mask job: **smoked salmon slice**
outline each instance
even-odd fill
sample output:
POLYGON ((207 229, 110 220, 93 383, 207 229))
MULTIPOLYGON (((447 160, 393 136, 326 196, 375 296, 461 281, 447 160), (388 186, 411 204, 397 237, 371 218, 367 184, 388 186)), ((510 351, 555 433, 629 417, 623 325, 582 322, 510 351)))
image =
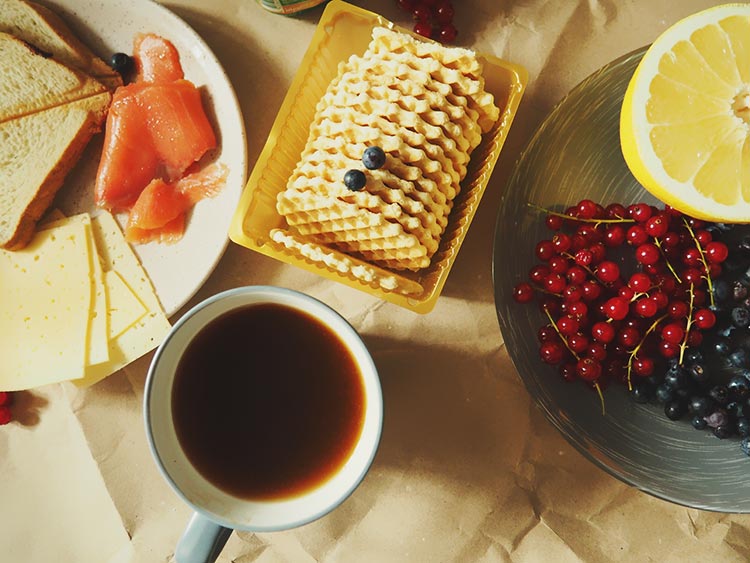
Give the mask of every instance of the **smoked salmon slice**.
POLYGON ((106 120, 104 140, 104 156, 100 162, 95 185, 95 199, 98 204, 112 211, 127 210, 133 205, 142 189, 158 174, 160 164, 147 127, 147 120, 143 109, 133 94, 141 85, 130 85, 116 90, 106 120))
POLYGON ((160 179, 153 180, 142 192, 130 211, 125 231, 126 241, 137 243, 144 243, 153 241, 173 242, 179 239, 184 231, 186 212, 202 199, 213 197, 219 193, 225 182, 228 172, 226 166, 214 163, 197 172, 188 175, 173 183, 168 183, 160 179))
POLYGON ((149 110, 146 113, 146 121, 151 140, 158 157, 164 168, 163 172, 167 181, 175 181, 181 177, 188 168, 208 151, 216 146, 216 140, 212 127, 205 114, 199 90, 188 80, 179 80, 174 82, 154 84, 141 90, 136 94, 138 105, 149 110))
MULTIPOLYGON (((216 136, 203 107, 200 91, 192 82, 185 80, 177 51, 169 41, 152 34, 139 34, 134 41, 134 56, 139 75, 134 83, 117 89, 106 122, 103 153, 96 179, 95 200, 98 205, 114 212, 128 211, 137 202, 144 191, 156 179, 163 180, 164 185, 174 183, 184 176, 186 172, 208 152, 217 146, 216 136)), ((158 201, 152 197, 149 201, 158 201)))
POLYGON ((180 61, 179 54, 173 44, 163 38, 153 34, 137 34, 134 40, 134 56, 137 76, 135 82, 171 82, 184 78, 183 70, 180 61))

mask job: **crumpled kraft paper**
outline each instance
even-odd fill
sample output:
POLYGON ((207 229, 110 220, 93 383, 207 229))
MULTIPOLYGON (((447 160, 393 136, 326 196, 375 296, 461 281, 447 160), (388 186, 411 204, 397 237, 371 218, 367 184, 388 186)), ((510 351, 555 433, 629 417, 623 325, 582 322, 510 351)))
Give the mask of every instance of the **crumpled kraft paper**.
MULTIPOLYGON (((371 470, 357 491, 333 513, 300 529, 274 534, 233 533, 219 560, 224 563, 343 561, 431 562, 745 561, 750 559, 750 515, 726 515, 687 509, 650 497, 604 473, 568 445, 531 402, 504 349, 493 305, 491 262, 495 217, 500 195, 520 151, 554 104, 582 79, 608 61, 650 42, 672 22, 714 3, 703 1, 636 0, 617 1, 478 0, 454 3, 460 43, 523 65, 530 71, 529 86, 501 158, 437 307, 423 317, 231 244, 219 266, 191 304, 224 289, 249 284, 274 284, 304 291, 335 307, 365 338, 381 374, 386 407, 382 443, 371 470)), ((151 354, 88 390, 57 386, 29 392, 26 419, 0 430, 0 559, 15 562, 165 562, 173 560, 173 549, 191 512, 164 483, 149 455, 141 414, 142 389, 151 354)), ((239 97, 247 127, 250 165, 254 164, 323 8, 292 18, 272 15, 250 0, 177 0, 166 3, 202 35, 223 63, 239 97)), ((394 2, 363 0, 354 2, 405 26, 410 20, 394 2)))

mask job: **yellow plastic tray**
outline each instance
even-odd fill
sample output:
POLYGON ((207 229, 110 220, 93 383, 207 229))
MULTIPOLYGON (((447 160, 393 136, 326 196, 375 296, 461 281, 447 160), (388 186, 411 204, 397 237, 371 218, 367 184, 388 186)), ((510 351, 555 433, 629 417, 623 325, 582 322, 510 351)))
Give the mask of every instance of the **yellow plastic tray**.
MULTIPOLYGON (((272 241, 269 234, 272 229, 288 227, 284 218, 278 214, 275 207, 277 194, 285 188, 305 146, 317 103, 324 94, 329 82, 336 76, 338 63, 366 51, 373 27, 381 25, 405 31, 378 15, 338 0, 333 0, 326 7, 311 42, 279 111, 265 146, 254 167, 232 221, 229 235, 234 242, 282 261, 319 274, 327 278, 356 288, 419 313, 427 313, 434 307, 481 199, 510 128, 527 83, 527 73, 524 68, 491 56, 478 54, 483 64, 487 90, 492 93, 501 112, 499 120, 474 151, 460 193, 455 200, 447 228, 429 267, 417 273, 386 272, 397 279, 398 288, 390 292, 375 284, 371 285, 306 258, 272 241)), ((332 248, 333 255, 347 257, 355 263, 365 263, 332 248)))

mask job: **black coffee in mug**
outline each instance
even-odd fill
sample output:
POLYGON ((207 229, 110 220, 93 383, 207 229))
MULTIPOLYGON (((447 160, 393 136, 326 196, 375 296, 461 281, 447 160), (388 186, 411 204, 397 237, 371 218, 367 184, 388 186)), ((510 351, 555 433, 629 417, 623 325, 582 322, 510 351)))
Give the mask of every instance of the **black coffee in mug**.
POLYGON ((172 392, 172 415, 178 440, 190 462, 208 481, 233 496, 254 500, 278 499, 297 496, 317 487, 338 471, 352 453, 362 431, 366 407, 364 383, 352 352, 330 328, 307 313, 282 304, 269 303, 247 305, 222 314, 202 328, 189 343, 177 366, 172 392))

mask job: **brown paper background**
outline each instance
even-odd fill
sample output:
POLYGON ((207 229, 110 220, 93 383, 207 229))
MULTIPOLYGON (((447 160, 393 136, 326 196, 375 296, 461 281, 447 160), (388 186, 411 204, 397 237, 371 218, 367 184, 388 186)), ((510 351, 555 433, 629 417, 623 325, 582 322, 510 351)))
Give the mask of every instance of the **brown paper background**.
MULTIPOLYGON (((523 65, 530 71, 529 86, 505 148, 440 300, 432 313, 420 316, 231 244, 217 269, 189 305, 224 289, 249 284, 274 284, 305 291, 334 307, 362 333, 381 374, 385 404, 385 423, 380 449, 363 484, 339 509, 318 521, 293 531, 273 534, 233 533, 219 562, 387 561, 391 562, 494 561, 744 561, 750 559, 750 516, 718 514, 683 508, 649 496, 623 484, 588 462, 557 433, 531 402, 504 349, 493 305, 491 258, 495 217, 501 193, 519 152, 554 104, 582 79, 608 61, 648 43, 676 19, 715 3, 696 0, 559 0, 455 0, 460 43, 523 65)), ((168 562, 190 512, 169 489, 150 458, 141 419, 141 398, 150 354, 91 389, 80 391, 66 384, 19 394, 18 420, 0 431, 0 560, 12 562, 168 562)), ((250 166, 254 164, 323 8, 317 8, 296 18, 269 14, 251 0, 180 0, 165 3, 200 33, 224 65, 239 97, 246 123, 250 166)), ((361 0, 356 3, 407 26, 409 21, 392 0, 361 0)))

